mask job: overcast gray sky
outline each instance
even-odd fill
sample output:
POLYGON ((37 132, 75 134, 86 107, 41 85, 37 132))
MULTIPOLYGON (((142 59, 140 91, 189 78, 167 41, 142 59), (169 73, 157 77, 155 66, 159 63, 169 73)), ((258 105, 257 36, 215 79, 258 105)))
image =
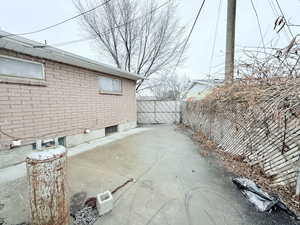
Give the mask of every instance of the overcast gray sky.
MULTIPOLYGON (((179 69, 178 72, 187 75, 193 79, 205 78, 209 71, 210 61, 212 51, 217 15, 219 1, 221 1, 221 9, 219 27, 217 34, 215 52, 212 63, 213 66, 221 65, 212 69, 212 72, 221 72, 218 76, 222 76, 224 59, 227 0, 207 0, 191 38, 189 48, 186 55, 188 57, 184 68, 179 69)), ((24 1, 18 0, 12 0, 6 1, 1 1, 0 28, 8 32, 15 33, 20 33, 35 30, 61 21, 76 14, 77 12, 71 0, 28 0, 24 1)), ((261 39, 259 35, 259 30, 255 14, 251 5, 251 0, 237 0, 236 52, 238 57, 241 46, 253 46, 262 45, 261 39)), ((264 38, 264 42, 269 46, 273 39, 272 43, 279 47, 284 47, 291 39, 291 35, 287 32, 282 31, 279 35, 272 29, 276 18, 276 13, 281 14, 276 4, 276 0, 253 0, 258 14, 264 38), (271 1, 277 9, 271 9, 271 1)), ((53 45, 86 37, 82 31, 77 21, 74 20, 52 29, 33 35, 28 35, 25 37, 38 41, 47 40, 48 44, 53 45)), ((182 22, 191 26, 202 0, 178 0, 178 15, 182 20, 182 22)), ((282 9, 290 23, 296 24, 300 24, 300 0, 278 0, 282 9)), ((92 46, 91 41, 86 41, 58 47, 66 50, 93 59, 99 60, 99 56, 92 46)), ((299 28, 292 27, 292 31, 295 35, 300 32, 299 28)))

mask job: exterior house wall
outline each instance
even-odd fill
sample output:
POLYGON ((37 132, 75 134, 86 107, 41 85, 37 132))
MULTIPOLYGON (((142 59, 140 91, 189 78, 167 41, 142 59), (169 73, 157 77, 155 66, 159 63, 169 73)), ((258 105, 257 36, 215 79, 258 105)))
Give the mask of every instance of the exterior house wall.
POLYGON ((187 92, 186 97, 186 101, 190 101, 203 99, 204 97, 210 93, 213 87, 213 86, 206 84, 194 84, 191 89, 187 92))
POLYGON ((224 80, 216 79, 210 79, 208 80, 197 80, 193 81, 190 87, 186 92, 184 96, 185 101, 189 101, 187 102, 193 101, 200 100, 204 98, 212 92, 213 88, 219 85, 222 85, 223 81, 224 80))
POLYGON ((135 88, 136 82, 132 80, 121 78, 122 82, 122 95, 100 94, 98 85, 97 76, 102 75, 110 77, 116 77, 85 69, 65 64, 37 58, 2 49, 0 49, 0 55, 10 56, 40 62, 44 64, 45 76, 45 80, 39 83, 35 81, 31 83, 32 80, 21 79, 22 85, 18 80, 14 83, 6 83, 5 77, 0 76, 0 130, 0 149, 7 149, 14 137, 22 140, 22 144, 33 144, 37 139, 42 139, 83 134, 84 129, 90 129, 93 137, 97 137, 97 131, 109 126, 121 124, 136 124, 136 103, 135 88), (3 135, 4 132, 11 136, 3 135))

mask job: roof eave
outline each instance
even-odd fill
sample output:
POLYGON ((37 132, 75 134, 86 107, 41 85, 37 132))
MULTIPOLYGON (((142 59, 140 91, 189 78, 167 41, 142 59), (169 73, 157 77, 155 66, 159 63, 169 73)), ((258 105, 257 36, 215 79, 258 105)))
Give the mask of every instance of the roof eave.
MULTIPOLYGON (((40 43, 18 36, 11 37, 6 37, 0 38, 0 48, 6 49, 36 57, 42 58, 72 65, 99 72, 116 76, 133 80, 138 80, 143 78, 142 76, 115 68, 111 66, 105 64, 99 63, 93 60, 83 57, 77 55, 66 51, 49 46, 44 46, 40 43), (38 47, 32 47, 34 46, 40 46, 38 47)), ((10 33, 0 31, 0 36, 5 36, 10 35, 10 33)))

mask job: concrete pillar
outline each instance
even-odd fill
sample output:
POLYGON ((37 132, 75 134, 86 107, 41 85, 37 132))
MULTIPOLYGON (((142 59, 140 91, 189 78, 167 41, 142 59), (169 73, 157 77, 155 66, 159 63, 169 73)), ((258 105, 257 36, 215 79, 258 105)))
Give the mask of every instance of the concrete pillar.
POLYGON ((61 146, 47 150, 33 153, 26 158, 27 174, 29 186, 29 195, 32 225, 65 225, 69 224, 69 205, 67 179, 67 152, 65 148, 61 146))

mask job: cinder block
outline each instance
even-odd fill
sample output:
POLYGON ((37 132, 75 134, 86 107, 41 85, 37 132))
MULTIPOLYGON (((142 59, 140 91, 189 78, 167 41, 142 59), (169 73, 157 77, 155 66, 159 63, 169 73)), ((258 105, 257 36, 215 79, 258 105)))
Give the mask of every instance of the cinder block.
POLYGON ((106 191, 106 192, 101 193, 97 195, 97 208, 100 216, 101 216, 111 211, 113 207, 113 197, 110 191, 106 191))

